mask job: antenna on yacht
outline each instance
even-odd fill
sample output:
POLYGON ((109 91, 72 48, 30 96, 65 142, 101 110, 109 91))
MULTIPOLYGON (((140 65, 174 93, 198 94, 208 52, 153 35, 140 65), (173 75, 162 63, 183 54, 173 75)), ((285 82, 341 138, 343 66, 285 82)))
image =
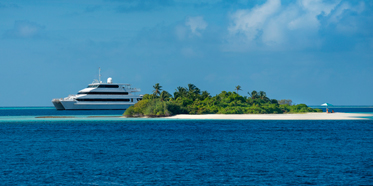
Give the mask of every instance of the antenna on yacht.
POLYGON ((100 75, 101 68, 99 66, 99 83, 101 83, 101 73, 100 75))

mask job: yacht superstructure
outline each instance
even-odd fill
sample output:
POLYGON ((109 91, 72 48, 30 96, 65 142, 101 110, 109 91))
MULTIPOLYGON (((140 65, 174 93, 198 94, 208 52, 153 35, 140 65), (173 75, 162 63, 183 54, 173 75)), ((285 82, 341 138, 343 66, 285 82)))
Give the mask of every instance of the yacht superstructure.
POLYGON ((133 105, 142 99, 142 95, 136 95, 136 92, 140 92, 140 89, 132 88, 130 84, 122 84, 112 83, 112 78, 108 78, 106 83, 102 83, 102 81, 96 81, 91 84, 89 84, 87 88, 81 90, 75 95, 70 95, 65 98, 53 99, 52 102, 57 110, 124 110, 133 105))

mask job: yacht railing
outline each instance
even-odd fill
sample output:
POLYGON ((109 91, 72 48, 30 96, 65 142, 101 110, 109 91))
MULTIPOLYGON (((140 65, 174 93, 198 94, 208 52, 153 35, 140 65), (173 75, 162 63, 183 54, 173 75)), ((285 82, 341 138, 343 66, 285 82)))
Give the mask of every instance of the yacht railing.
POLYGON ((65 101, 71 101, 75 100, 75 97, 69 97, 71 96, 64 98, 56 98, 52 100, 52 102, 65 101))
POLYGON ((142 89, 134 88, 126 88, 127 91, 132 92, 140 92, 141 90, 142 89))
POLYGON ((69 95, 69 96, 65 98, 61 98, 58 100, 63 101, 70 101, 75 100, 75 96, 77 95, 69 95))

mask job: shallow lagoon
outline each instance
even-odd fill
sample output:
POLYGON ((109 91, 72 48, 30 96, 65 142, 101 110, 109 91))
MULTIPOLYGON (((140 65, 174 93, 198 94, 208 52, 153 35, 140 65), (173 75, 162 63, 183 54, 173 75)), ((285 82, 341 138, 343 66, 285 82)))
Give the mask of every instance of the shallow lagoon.
MULTIPOLYGON (((0 107, 0 122, 24 122, 47 121, 124 121, 148 121, 153 120, 157 121, 162 120, 168 120, 170 119, 158 118, 150 118, 146 119, 142 118, 120 118, 124 111, 122 110, 57 110, 53 107, 0 107)), ((373 114, 373 106, 363 107, 342 108, 346 111, 352 113, 356 113, 373 114)), ((361 118, 366 118, 373 119, 373 116, 364 117, 361 118)), ((173 119, 176 120, 181 120, 179 119, 173 119)))

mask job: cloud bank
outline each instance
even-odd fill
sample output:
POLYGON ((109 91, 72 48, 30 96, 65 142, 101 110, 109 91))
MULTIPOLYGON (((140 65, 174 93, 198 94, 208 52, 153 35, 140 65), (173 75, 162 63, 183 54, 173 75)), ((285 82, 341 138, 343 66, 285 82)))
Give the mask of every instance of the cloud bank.
POLYGON ((359 14, 363 12, 365 7, 364 1, 352 6, 349 2, 335 1, 330 1, 326 2, 321 0, 301 0, 285 5, 279 0, 267 0, 264 4, 248 9, 243 9, 233 12, 230 16, 231 23, 228 29, 230 36, 230 42, 237 43, 244 43, 248 48, 259 47, 265 47, 273 49, 280 49, 284 47, 291 48, 299 48, 320 46, 323 42, 320 33, 324 28, 334 26, 334 31, 338 33, 353 33, 357 25, 342 21, 350 14, 359 14))

